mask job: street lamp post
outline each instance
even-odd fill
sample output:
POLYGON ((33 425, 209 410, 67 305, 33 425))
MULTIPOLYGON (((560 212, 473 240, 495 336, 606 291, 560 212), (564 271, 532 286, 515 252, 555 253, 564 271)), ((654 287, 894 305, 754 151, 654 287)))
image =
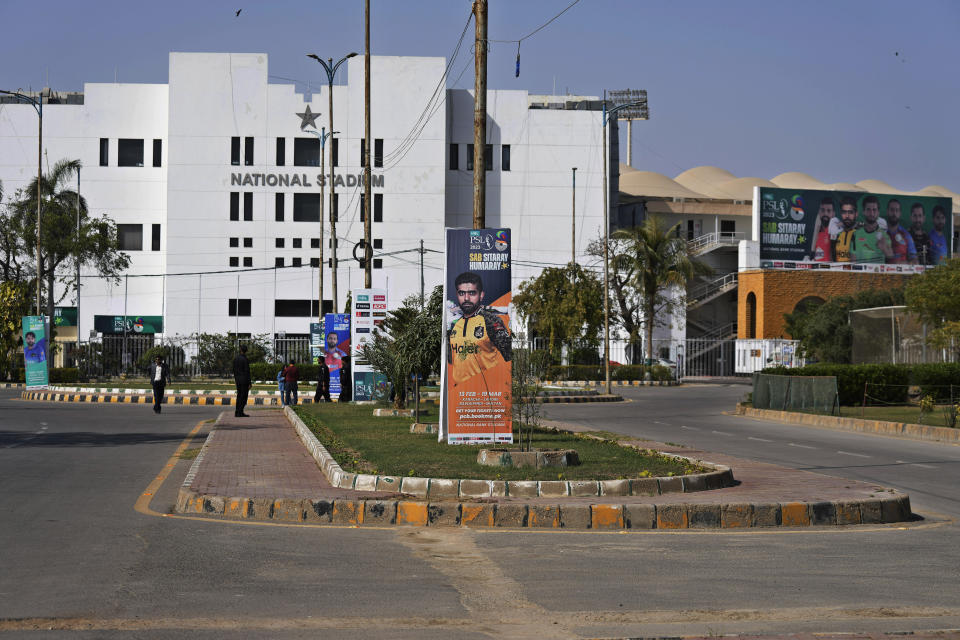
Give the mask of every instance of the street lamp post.
MULTIPOLYGON (((337 273, 338 269, 337 252, 336 219, 336 212, 334 211, 335 191, 333 152, 333 145, 331 145, 331 159, 330 222, 332 246, 332 298, 334 314, 338 309, 338 282, 337 273)), ((322 65, 328 77, 328 118, 329 130, 333 133, 333 83, 336 72, 341 64, 348 59, 359 54, 352 52, 342 58, 334 64, 332 57, 325 61, 315 54, 307 54, 307 57, 314 59, 322 65)), ((322 305, 322 298, 320 304, 322 305)))
MULTIPOLYGON (((318 324, 323 322, 323 304, 324 284, 323 280, 324 258, 324 252, 323 243, 325 230, 324 227, 324 212, 325 180, 321 180, 321 195, 319 265, 319 288, 318 292, 319 296, 318 307, 318 324)), ((321 175, 325 174, 325 141, 331 136, 340 132, 334 131, 327 132, 322 126, 320 133, 315 130, 307 131, 318 137, 321 145, 321 175)))
POLYGON ((41 192, 42 170, 42 94, 35 99, 19 92, 0 90, 0 93, 13 96, 22 102, 30 104, 38 114, 38 160, 37 183, 37 194, 36 257, 37 264, 36 305, 38 315, 43 315, 41 300, 41 273, 42 269, 41 256, 41 192))
POLYGON ((606 394, 611 395, 610 352, 609 310, 609 218, 607 176, 608 171, 607 160, 607 124, 611 116, 624 109, 646 105, 645 101, 636 101, 617 105, 608 111, 604 96, 602 118, 603 160, 603 199, 604 221, 604 348, 605 385, 606 394))

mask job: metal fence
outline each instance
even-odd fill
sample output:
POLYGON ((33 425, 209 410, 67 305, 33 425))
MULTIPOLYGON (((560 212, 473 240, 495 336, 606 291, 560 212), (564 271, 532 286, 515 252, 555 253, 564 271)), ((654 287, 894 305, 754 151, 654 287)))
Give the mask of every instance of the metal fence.
POLYGON ((81 379, 104 378, 125 375, 131 376, 146 375, 151 361, 150 350, 156 347, 167 347, 167 359, 173 377, 193 377, 204 376, 219 377, 232 375, 232 362, 239 344, 246 344, 250 352, 270 362, 287 362, 291 360, 301 363, 311 362, 310 340, 307 336, 267 339, 243 337, 222 339, 216 342, 210 339, 205 342, 195 336, 163 338, 152 335, 138 335, 118 336, 106 335, 96 339, 80 342, 79 351, 76 342, 61 342, 62 351, 55 361, 58 366, 79 367, 81 379))

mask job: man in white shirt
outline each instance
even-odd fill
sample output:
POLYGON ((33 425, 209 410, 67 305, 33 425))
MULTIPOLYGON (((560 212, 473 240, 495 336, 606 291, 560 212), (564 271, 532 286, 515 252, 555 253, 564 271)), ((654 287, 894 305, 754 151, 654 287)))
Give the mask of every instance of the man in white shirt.
POLYGON ((161 412, 161 405, 163 398, 166 383, 170 381, 169 366, 165 363, 163 355, 157 355, 154 362, 150 367, 150 378, 153 390, 154 407, 153 408, 154 412, 158 414, 161 412))

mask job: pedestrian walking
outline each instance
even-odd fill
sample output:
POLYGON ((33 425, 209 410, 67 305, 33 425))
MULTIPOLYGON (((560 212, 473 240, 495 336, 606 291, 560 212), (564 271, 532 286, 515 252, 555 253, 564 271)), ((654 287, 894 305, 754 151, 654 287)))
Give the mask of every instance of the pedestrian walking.
POLYGON ((244 411, 247 401, 251 380, 249 362, 246 356, 247 345, 240 345, 239 352, 235 358, 233 366, 237 394, 235 412, 235 417, 250 417, 244 411))
POLYGON ((284 370, 285 400, 286 405, 296 405, 298 401, 298 389, 299 371, 292 358, 284 370))
POLYGON ((317 358, 318 364, 318 379, 314 402, 320 402, 322 398, 327 402, 331 402, 330 391, 330 370, 323 356, 317 358))
POLYGON ((278 372, 276 380, 277 380, 281 406, 285 405, 285 380, 284 375, 286 366, 282 365, 280 371, 278 372))
POLYGON ((164 362, 164 356, 157 354, 154 361, 150 366, 150 378, 153 390, 154 412, 158 414, 161 413, 161 407, 167 382, 170 382, 169 366, 164 362))

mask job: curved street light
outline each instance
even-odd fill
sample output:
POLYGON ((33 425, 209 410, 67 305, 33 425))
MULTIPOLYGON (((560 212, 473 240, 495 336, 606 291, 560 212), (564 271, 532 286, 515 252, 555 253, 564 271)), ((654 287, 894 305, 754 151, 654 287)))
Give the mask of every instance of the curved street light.
POLYGON ((605 391, 607 395, 611 395, 610 352, 609 307, 609 219, 607 179, 607 124, 611 116, 624 109, 636 107, 646 103, 642 100, 621 104, 608 110, 604 98, 603 103, 602 123, 603 135, 603 198, 604 220, 604 327, 605 391))
POLYGON ((37 245, 36 249, 37 271, 36 306, 38 315, 44 315, 41 305, 41 270, 42 266, 41 259, 41 196, 42 160, 42 91, 36 99, 19 92, 0 90, 0 94, 11 95, 20 101, 31 105, 37 113, 39 122, 38 139, 38 162, 37 185, 37 216, 36 237, 37 245))
MULTIPOLYGON (((323 280, 324 260, 324 250, 323 246, 324 234, 323 202, 324 198, 325 181, 321 181, 321 204, 320 227, 319 279, 318 304, 318 323, 323 323, 323 305, 322 307, 324 284, 323 280)), ((314 129, 305 131, 314 135, 319 139, 321 146, 321 176, 325 171, 325 144, 327 139, 331 136, 340 132, 336 131, 327 132, 323 126, 319 132, 314 129)))
MULTIPOLYGON (((334 314, 338 312, 338 293, 337 274, 338 268, 337 251, 336 218, 334 209, 335 191, 333 152, 333 145, 331 145, 331 169, 330 210, 329 215, 330 219, 332 246, 332 297, 334 314)), ((333 99, 332 94, 334 77, 341 64, 350 58, 357 56, 357 52, 350 52, 334 64, 332 57, 325 61, 316 54, 307 54, 307 57, 314 59, 322 65, 328 77, 328 97, 329 101, 328 112, 328 119, 329 129, 332 135, 333 129, 333 99)), ((319 303, 322 308, 322 298, 319 303)))

